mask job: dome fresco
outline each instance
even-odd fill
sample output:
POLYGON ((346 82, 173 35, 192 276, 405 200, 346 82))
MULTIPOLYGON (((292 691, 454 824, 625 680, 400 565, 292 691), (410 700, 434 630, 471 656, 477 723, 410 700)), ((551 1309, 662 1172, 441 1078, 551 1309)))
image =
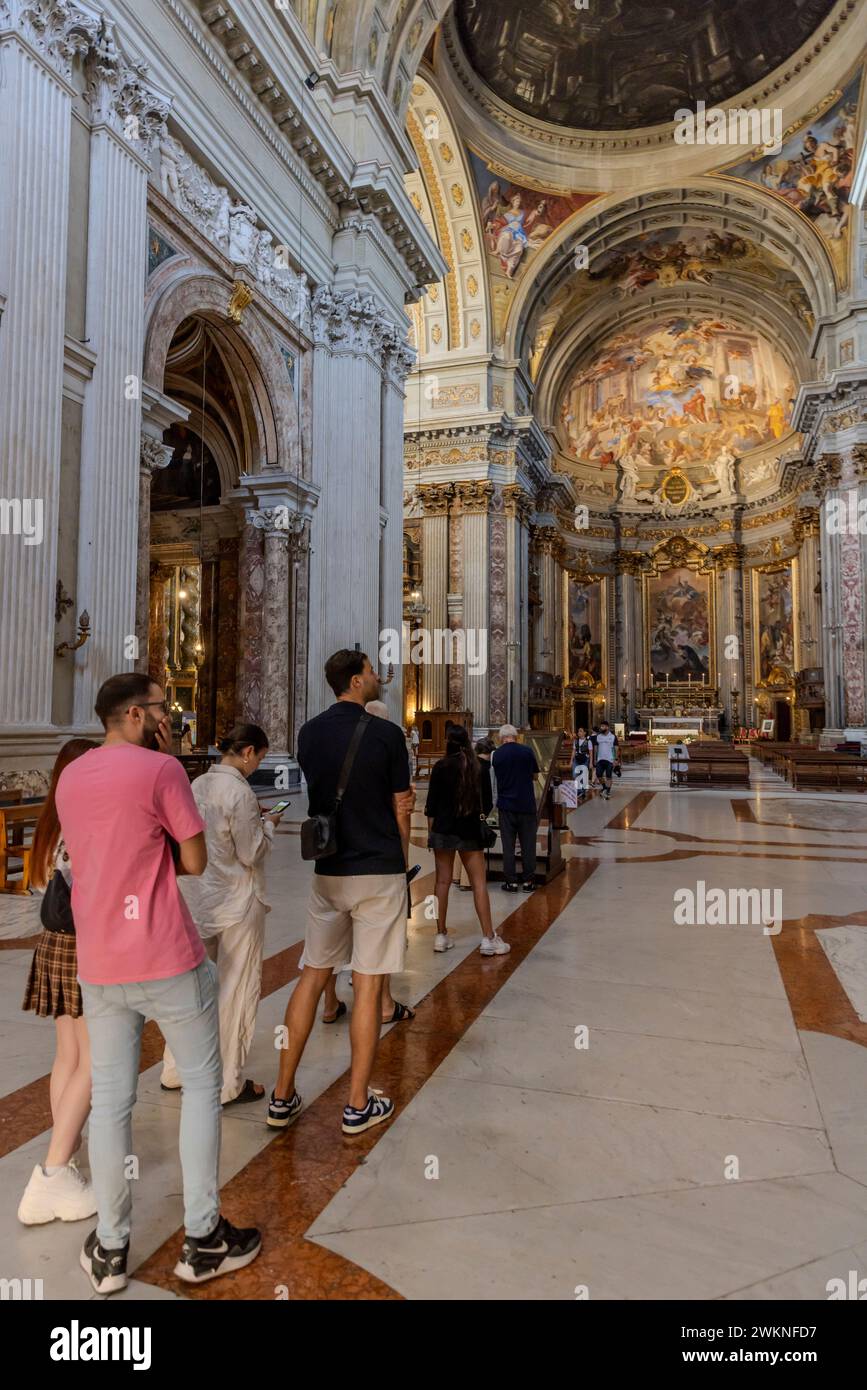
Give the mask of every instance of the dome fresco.
POLYGON ((455 13, 462 44, 477 74, 503 102, 527 116, 568 127, 595 130, 628 130, 672 120, 676 109, 703 99, 709 104, 725 102, 755 84, 789 58, 809 38, 834 7, 833 0, 767 0, 759 6, 752 0, 669 0, 665 3, 638 3, 634 0, 593 0, 585 10, 569 0, 456 0, 455 13))

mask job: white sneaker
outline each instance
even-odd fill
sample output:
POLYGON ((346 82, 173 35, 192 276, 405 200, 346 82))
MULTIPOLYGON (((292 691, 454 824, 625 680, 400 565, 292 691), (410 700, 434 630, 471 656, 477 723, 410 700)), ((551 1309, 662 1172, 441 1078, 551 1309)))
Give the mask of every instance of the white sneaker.
POLYGON ((46 1175, 41 1165, 35 1167, 21 1200, 18 1210, 18 1219, 24 1224, 43 1224, 55 1219, 67 1221, 78 1221, 92 1216, 98 1211, 91 1184, 80 1173, 73 1160, 50 1177, 46 1175))
POLYGON ((435 952, 444 952, 455 947, 455 942, 451 937, 443 933, 437 933, 434 939, 434 943, 433 948, 435 952))
POLYGON ((495 934, 492 938, 484 938, 480 948, 480 954, 487 956, 497 955, 501 955, 509 953, 511 948, 510 944, 505 942, 501 937, 495 934))

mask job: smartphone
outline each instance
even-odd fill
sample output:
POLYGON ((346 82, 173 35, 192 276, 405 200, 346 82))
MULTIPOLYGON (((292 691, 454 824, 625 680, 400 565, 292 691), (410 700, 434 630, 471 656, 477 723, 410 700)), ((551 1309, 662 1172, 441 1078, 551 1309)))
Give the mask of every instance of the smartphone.
POLYGON ((269 815, 282 813, 287 808, 290 803, 287 801, 280 801, 263 814, 269 815))

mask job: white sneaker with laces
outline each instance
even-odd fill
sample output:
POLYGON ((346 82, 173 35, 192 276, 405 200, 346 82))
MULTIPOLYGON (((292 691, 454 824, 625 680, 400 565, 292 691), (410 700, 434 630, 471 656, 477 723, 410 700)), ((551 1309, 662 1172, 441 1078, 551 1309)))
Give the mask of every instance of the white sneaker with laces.
POLYGON ((18 1210, 18 1219, 24 1224, 43 1224, 56 1219, 67 1221, 77 1221, 93 1216, 98 1210, 91 1185, 79 1171, 73 1160, 49 1177, 41 1165, 36 1165, 21 1200, 18 1210))
POLYGON ((438 933, 435 935, 433 948, 435 952, 444 952, 455 947, 455 942, 448 934, 438 933))
POLYGON ((484 938, 480 948, 480 954, 487 956, 508 954, 511 948, 510 944, 505 942, 501 937, 495 934, 492 938, 484 938))

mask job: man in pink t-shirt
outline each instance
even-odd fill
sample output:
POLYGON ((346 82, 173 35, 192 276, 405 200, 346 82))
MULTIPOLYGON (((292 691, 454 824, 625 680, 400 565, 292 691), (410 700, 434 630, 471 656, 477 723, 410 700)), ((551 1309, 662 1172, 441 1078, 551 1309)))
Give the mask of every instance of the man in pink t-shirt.
POLYGON ((136 1096, 142 1025, 153 1018, 174 1053, 182 1083, 180 1151, 183 1174, 186 1237, 175 1275, 197 1283, 251 1263, 262 1245, 258 1230, 234 1228, 220 1213, 217 1180, 221 1117, 221 1073, 215 968, 208 959, 176 881, 179 874, 201 875, 207 862, 203 825, 182 765, 169 755, 170 725, 163 690, 144 673, 126 673, 108 679, 99 690, 95 709, 106 731, 104 744, 67 766, 58 783, 55 802, 72 870, 72 904, 82 996, 91 1049, 93 1088, 89 1151, 99 1223, 85 1243, 80 1260, 98 1294, 109 1294, 125 1287, 132 1199, 125 1169, 132 1150, 131 1115, 136 1096))

